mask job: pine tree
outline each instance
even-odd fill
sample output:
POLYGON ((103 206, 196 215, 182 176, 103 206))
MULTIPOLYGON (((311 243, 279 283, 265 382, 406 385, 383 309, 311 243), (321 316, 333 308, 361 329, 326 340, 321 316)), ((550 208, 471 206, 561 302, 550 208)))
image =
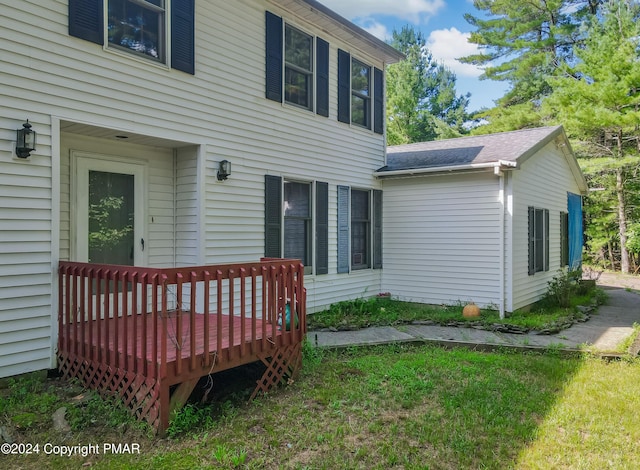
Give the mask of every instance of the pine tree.
POLYGON ((458 136, 465 132, 463 125, 468 120, 467 108, 470 95, 458 96, 455 89, 456 77, 454 73, 443 65, 435 62, 427 47, 424 35, 410 26, 405 26, 399 32, 394 30, 391 45, 405 54, 407 59, 387 67, 386 80, 387 102, 387 138, 390 145, 433 140, 440 138, 458 136))

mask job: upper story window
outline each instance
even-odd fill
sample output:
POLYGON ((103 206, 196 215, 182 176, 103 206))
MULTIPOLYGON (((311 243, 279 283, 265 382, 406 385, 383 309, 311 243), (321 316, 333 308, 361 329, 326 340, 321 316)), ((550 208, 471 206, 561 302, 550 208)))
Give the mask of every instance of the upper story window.
POLYGON ((286 24, 285 31, 285 78, 284 82, 285 94, 285 101, 309 109, 313 109, 313 37, 286 24))
POLYGON ((107 34, 109 45, 154 59, 164 63, 166 55, 166 6, 164 0, 107 0, 108 4, 107 34))
POLYGON ((353 124, 369 129, 373 129, 374 133, 383 134, 384 130, 384 75, 382 70, 370 66, 361 61, 354 58, 346 51, 338 50, 338 121, 353 124))
POLYGON ((191 74, 195 74, 195 29, 194 0, 69 0, 69 34, 94 43, 118 49, 168 65, 172 68, 191 74), (170 18, 171 28, 167 27, 170 18))
POLYGON ((370 67, 357 60, 352 59, 351 66, 351 122, 367 128, 371 128, 371 112, 370 79, 371 71, 370 67))
POLYGON ((316 114, 328 117, 329 113, 329 44, 321 38, 310 35, 284 22, 282 18, 268 11, 266 11, 266 98, 282 103, 284 102, 313 111, 315 109, 316 114))

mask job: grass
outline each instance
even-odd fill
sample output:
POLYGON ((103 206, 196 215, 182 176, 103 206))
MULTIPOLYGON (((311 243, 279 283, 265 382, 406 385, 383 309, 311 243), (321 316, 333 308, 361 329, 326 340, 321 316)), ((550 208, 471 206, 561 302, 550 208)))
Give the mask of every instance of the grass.
POLYGON ((554 305, 550 299, 541 301, 530 311, 517 311, 500 320, 497 309, 482 309, 480 317, 467 319, 462 316, 463 304, 455 305, 429 305, 402 301, 387 297, 374 297, 367 299, 361 298, 350 301, 345 301, 334 304, 327 310, 308 315, 307 321, 309 330, 326 328, 345 329, 357 329, 372 326, 390 326, 420 321, 430 321, 441 325, 464 323, 484 325, 490 327, 497 325, 510 325, 526 330, 540 330, 556 328, 560 325, 565 325, 583 316, 577 309, 577 305, 588 305, 594 302, 600 304, 604 302, 606 294, 601 289, 595 289, 587 294, 571 296, 569 308, 562 308, 554 305))
MULTIPOLYGON (((3 468, 78 468, 85 464, 95 468, 140 468, 345 469, 430 468, 445 469, 488 468, 634 468, 640 458, 640 428, 634 420, 640 401, 636 386, 640 381, 640 364, 633 360, 607 362, 585 356, 565 358, 552 354, 517 353, 506 351, 483 353, 463 349, 445 350, 432 346, 396 345, 383 347, 353 348, 339 352, 305 347, 305 367, 298 381, 250 403, 240 394, 222 406, 191 406, 190 416, 209 413, 186 424, 173 438, 153 439, 128 424, 115 437, 111 428, 102 424, 111 413, 103 408, 97 424, 58 434, 42 423, 21 429, 17 438, 22 442, 78 445, 103 442, 140 443, 140 455, 106 454, 60 458, 45 455, 3 456, 3 468)), ((59 399, 52 407, 41 395, 48 389, 21 382, 5 392, 1 414, 3 422, 30 409, 39 417, 41 409, 52 410, 69 398, 59 399)), ((67 401, 67 407, 80 406, 67 401)))

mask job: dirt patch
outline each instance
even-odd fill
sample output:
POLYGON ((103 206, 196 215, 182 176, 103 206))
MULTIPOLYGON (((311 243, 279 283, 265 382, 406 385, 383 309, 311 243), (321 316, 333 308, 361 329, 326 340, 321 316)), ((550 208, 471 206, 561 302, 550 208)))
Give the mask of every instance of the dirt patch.
POLYGON ((629 289, 636 291, 640 294, 640 276, 627 274, 608 272, 603 272, 597 282, 597 285, 603 287, 611 287, 629 289))

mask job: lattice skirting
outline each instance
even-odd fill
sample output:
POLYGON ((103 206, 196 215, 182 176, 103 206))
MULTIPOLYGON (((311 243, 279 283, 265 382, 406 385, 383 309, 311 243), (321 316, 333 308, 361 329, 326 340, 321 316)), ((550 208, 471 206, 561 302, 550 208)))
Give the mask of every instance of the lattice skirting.
POLYGON ((274 387, 281 383, 285 383, 285 379, 291 379, 296 377, 302 365, 302 342, 297 344, 280 348, 269 352, 259 356, 261 361, 267 366, 266 370, 260 380, 258 380, 256 388, 249 399, 254 399, 259 392, 267 393, 274 387))
POLYGON ((111 367, 98 362, 74 357, 60 353, 58 357, 58 368, 65 379, 78 378, 86 388, 92 389, 104 396, 114 396, 121 400, 132 412, 137 419, 147 421, 156 431, 161 427, 160 400, 160 384, 155 380, 117 368, 111 367))

